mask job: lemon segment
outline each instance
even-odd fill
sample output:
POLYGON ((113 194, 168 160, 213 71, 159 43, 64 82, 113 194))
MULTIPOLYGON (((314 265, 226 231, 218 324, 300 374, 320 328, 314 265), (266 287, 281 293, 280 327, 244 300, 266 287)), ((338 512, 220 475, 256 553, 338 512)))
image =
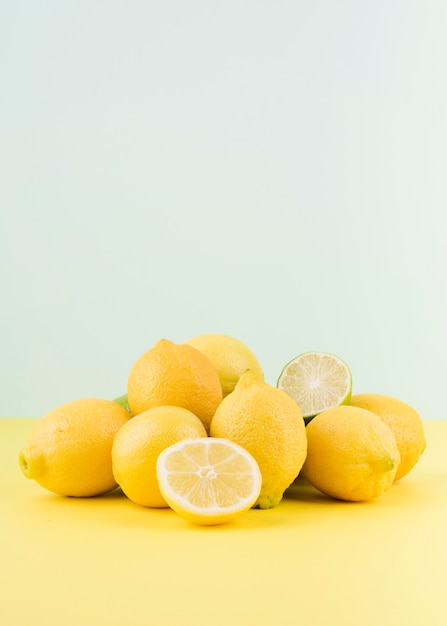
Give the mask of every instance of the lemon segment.
POLYGON ((164 498, 171 508, 190 522, 201 525, 215 525, 228 522, 254 505, 260 493, 262 480, 260 470, 254 458, 242 447, 225 439, 217 438, 198 438, 179 442, 166 448, 158 457, 156 468, 159 488, 164 498))
POLYGON ((306 423, 319 413, 330 408, 351 403, 352 378, 350 370, 346 363, 336 355, 322 352, 306 352, 294 358, 285 365, 278 379, 277 387, 293 398, 300 408, 306 423))

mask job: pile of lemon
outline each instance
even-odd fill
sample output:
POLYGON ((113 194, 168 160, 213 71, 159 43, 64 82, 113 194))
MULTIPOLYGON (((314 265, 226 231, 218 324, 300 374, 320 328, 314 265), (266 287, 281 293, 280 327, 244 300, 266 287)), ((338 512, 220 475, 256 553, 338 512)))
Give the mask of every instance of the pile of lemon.
POLYGON ((350 501, 364 501, 380 496, 414 467, 426 446, 422 421, 417 411, 402 401, 379 394, 352 394, 352 374, 345 362, 334 354, 308 351, 289 361, 280 374, 276 388, 265 382, 263 371, 256 356, 243 342, 224 334, 202 334, 179 345, 164 338, 139 357, 130 370, 126 395, 114 400, 87 398, 69 402, 51 411, 37 422, 18 458, 23 474, 54 493, 75 497, 97 496, 119 487, 130 500, 142 506, 156 508, 170 507, 189 521, 205 525, 224 523, 254 506, 263 509, 275 507, 298 476, 305 479, 321 492, 333 498, 350 501))

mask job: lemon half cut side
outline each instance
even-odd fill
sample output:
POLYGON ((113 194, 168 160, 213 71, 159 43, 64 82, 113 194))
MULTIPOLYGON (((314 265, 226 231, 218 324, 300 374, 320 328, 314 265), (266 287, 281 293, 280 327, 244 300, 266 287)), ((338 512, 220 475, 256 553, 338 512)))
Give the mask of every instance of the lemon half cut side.
POLYGON ((278 378, 277 387, 285 392, 295 400, 301 410, 306 424, 316 415, 323 411, 337 406, 349 404, 352 391, 352 377, 349 367, 341 358, 333 354, 322 352, 306 352, 299 355, 287 363, 278 378))
POLYGON ((256 461, 244 448, 226 439, 209 437, 185 440, 175 443, 164 450, 157 459, 157 477, 160 490, 169 506, 181 516, 193 523, 201 525, 215 525, 225 523, 251 508, 255 503, 260 493, 262 480, 260 470, 256 461))

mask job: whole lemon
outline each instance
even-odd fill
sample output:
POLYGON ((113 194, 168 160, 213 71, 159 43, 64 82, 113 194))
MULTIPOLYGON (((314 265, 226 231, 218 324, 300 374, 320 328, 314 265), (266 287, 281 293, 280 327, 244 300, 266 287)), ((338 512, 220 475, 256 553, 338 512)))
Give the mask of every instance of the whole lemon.
POLYGON ((304 420, 299 408, 293 399, 284 392, 269 385, 253 371, 247 370, 240 378, 233 392, 224 399, 217 409, 211 424, 211 436, 229 439, 246 449, 257 460, 262 476, 262 487, 256 505, 262 508, 270 508, 279 504, 285 490, 297 476, 303 464, 306 455, 307 443, 304 420))
POLYGON ((222 389, 217 371, 209 359, 193 346, 177 344, 166 339, 162 339, 136 361, 131 369, 128 380, 128 403, 132 414, 136 415, 156 406, 170 405, 186 408, 200 418, 207 430, 217 407, 222 400, 222 389))
POLYGON ((393 483, 400 460, 400 455, 393 432, 378 416, 364 409, 342 405, 319 413, 306 427, 308 446, 307 456, 300 474, 321 492, 334 498, 350 501, 365 501, 382 495, 393 483))
POLYGON ((245 370, 250 369, 256 373, 260 378, 264 378, 264 374, 257 358, 248 346, 238 339, 224 334, 200 334, 186 341, 185 344, 193 346, 209 358, 218 372, 224 397, 233 391, 235 386, 241 375, 245 370))
POLYGON ((162 451, 173 444, 184 439, 193 439, 207 436, 206 430, 199 418, 186 409, 174 406, 159 406, 145 411, 134 417, 121 428, 115 438, 112 450, 113 473, 117 482, 127 497, 134 502, 142 506, 158 508, 168 507, 159 489, 156 473, 157 458, 162 451))
POLYGON ((415 409, 398 399, 382 394, 356 394, 351 397, 351 405, 369 410, 379 416, 391 429, 395 436, 401 459, 395 478, 396 481, 404 476, 415 466, 426 447, 426 443, 422 419, 415 409))
POLYGON ((113 401, 93 398, 87 398, 69 402, 49 412, 36 423, 25 446, 19 454, 19 462, 22 471, 27 478, 33 479, 44 488, 61 495, 83 497, 99 495, 115 488, 117 484, 113 476, 111 451, 114 438, 119 429, 130 419, 129 413, 113 401))

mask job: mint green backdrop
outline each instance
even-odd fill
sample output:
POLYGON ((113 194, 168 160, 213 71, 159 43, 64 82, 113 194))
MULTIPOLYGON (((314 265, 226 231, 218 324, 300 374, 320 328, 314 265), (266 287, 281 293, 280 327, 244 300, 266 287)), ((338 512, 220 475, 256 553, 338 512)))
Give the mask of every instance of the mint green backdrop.
POLYGON ((0 415, 37 416, 66 401, 85 396, 112 398, 124 393, 129 369, 136 358, 163 336, 179 343, 201 332, 224 332, 245 341, 259 357, 268 382, 274 385, 284 363, 303 350, 333 351, 350 363, 356 392, 382 392, 414 404, 424 418, 445 419, 446 338, 447 82, 447 3, 427 0, 205 1, 3 0, 0 10, 0 184, 1 280, 0 415))

